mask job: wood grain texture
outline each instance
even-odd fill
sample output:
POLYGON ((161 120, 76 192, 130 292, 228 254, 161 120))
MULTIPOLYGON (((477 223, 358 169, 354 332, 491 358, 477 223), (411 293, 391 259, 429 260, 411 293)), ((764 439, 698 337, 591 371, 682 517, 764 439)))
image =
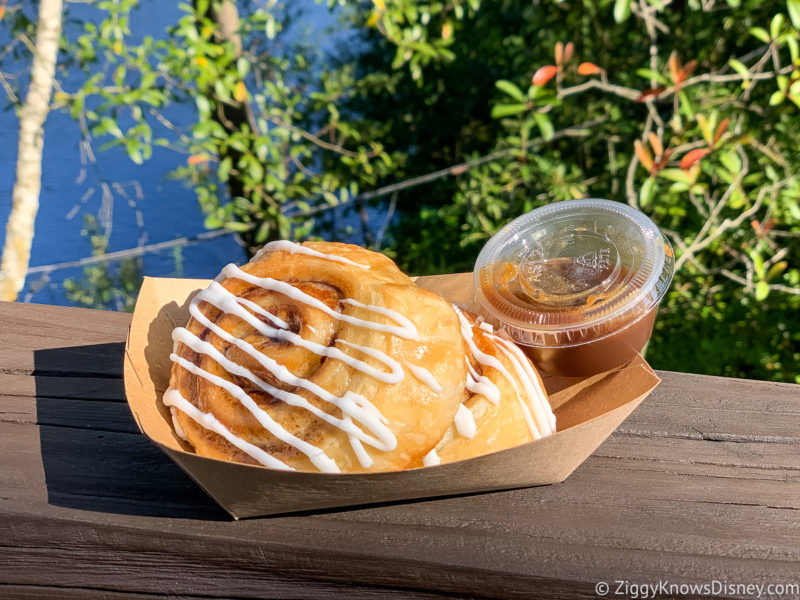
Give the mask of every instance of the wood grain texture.
POLYGON ((0 598, 288 598, 395 597, 594 598, 596 581, 659 582, 800 583, 800 386, 661 372, 663 383, 603 445, 563 485, 234 522, 136 429, 124 400, 119 379, 128 315, 0 302, 0 598))

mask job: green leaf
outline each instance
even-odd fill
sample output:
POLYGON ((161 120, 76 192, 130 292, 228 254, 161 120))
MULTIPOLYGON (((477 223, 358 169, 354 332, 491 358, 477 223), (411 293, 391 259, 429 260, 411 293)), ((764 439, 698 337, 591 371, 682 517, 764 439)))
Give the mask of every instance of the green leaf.
POLYGON ((746 81, 750 79, 750 74, 746 66, 742 62, 735 58, 731 58, 729 61, 730 66, 746 81))
POLYGON ((656 188, 655 183, 656 181, 654 177, 648 177, 644 182, 640 190, 639 197, 639 202, 642 207, 647 207, 652 201, 656 188))
POLYGON ((225 228, 238 233, 247 232, 250 228, 250 224, 246 223, 236 222, 228 222, 224 224, 225 228))
POLYGON ((223 226, 223 222, 213 215, 208 215, 204 221, 204 227, 210 230, 219 228, 223 226))
POLYGON ((656 71, 649 69, 644 68, 636 70, 636 73, 640 76, 646 79, 652 79, 665 86, 668 82, 666 78, 660 73, 656 71))
POLYGON ((800 29, 800 0, 787 0, 787 10, 791 21, 793 25, 796 29, 800 29))
POLYGON ((773 39, 777 39, 779 36, 784 22, 784 18, 782 14, 778 13, 779 14, 775 14, 770 24, 770 37, 773 39))
POLYGON ((769 285, 764 281, 759 281, 755 287, 755 296, 756 300, 761 301, 765 300, 769 294, 769 285))
POLYGON ((658 176, 662 177, 671 181, 688 185, 692 183, 690 175, 684 170, 676 168, 667 168, 669 169, 664 169, 658 172, 658 176))
POLYGON ((528 109, 527 104, 498 104, 493 107, 491 113, 492 118, 500 118, 520 113, 528 109))
POLYGON ((770 281, 781 275, 785 271, 788 266, 788 261, 780 261, 772 265, 768 271, 765 278, 766 281, 770 281))
POLYGON ((769 33, 763 28, 759 27, 754 27, 750 29, 751 36, 752 35, 764 43, 769 43, 770 41, 769 33))
POLYGON ((780 104, 785 100, 785 94, 780 91, 776 91, 770 96, 769 103, 772 106, 780 104))
POLYGON ((549 141, 553 138, 554 134, 554 129, 551 121, 548 116, 543 113, 534 112, 533 116, 542 135, 545 140, 549 141))
POLYGON ((516 100, 520 102, 525 102, 525 96, 521 89, 517 85, 510 81, 506 80, 500 80, 495 82, 495 86, 502 91, 516 100))
MULTIPOLYGON (((797 39, 791 35, 786 38, 787 46, 789 47, 790 55, 792 62, 795 63, 800 59, 800 46, 797 39)), ((800 26, 796 27, 800 28, 800 26)))
POLYGON ((754 269, 759 279, 764 279, 765 276, 764 261, 760 254, 755 251, 751 251, 748 253, 753 263, 754 269))
POLYGON ((226 156, 220 163, 218 169, 218 179, 222 182, 227 182, 232 164, 232 160, 230 156, 226 156))
POLYGON ((631 6, 632 0, 615 0, 613 11, 614 20, 618 23, 623 23, 630 17, 631 13, 631 6))
POLYGON ((719 154, 719 158, 722 164, 734 175, 738 175, 741 170, 742 166, 741 160, 735 151, 727 151, 719 154))

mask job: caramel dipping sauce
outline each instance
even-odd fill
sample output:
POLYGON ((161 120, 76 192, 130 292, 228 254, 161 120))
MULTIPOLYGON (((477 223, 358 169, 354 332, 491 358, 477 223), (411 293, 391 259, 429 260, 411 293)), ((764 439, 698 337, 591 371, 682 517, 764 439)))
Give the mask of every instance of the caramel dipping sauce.
MULTIPOLYGON (((518 342, 520 347, 542 371, 563 376, 587 376, 612 369, 626 363, 645 347, 652 332, 657 309, 654 305, 650 310, 637 310, 623 317, 601 322, 589 327, 573 329, 568 337, 569 345, 533 346, 518 342)), ((508 301, 524 303, 533 311, 548 313, 550 317, 561 318, 564 325, 579 325, 578 315, 567 299, 548 297, 541 293, 529 296, 522 279, 518 275, 514 266, 507 263, 492 271, 497 274, 504 273, 510 280, 502 282, 503 276, 496 277, 493 288, 484 283, 484 297, 491 297, 496 293, 508 301)), ((580 295, 567 293, 574 302, 583 302, 588 309, 625 292, 626 273, 622 272, 617 285, 601 296, 590 294, 584 298, 580 295)), ((568 259, 559 259, 548 264, 548 268, 554 272, 549 275, 556 282, 568 282, 569 278, 562 273, 570 267, 568 259)), ((484 271, 481 282, 488 280, 488 271, 484 271)))
POLYGON ((674 261, 670 244, 644 214, 626 205, 605 200, 580 200, 562 202, 537 209, 513 221, 489 241, 479 256, 474 273, 473 301, 486 321, 505 328, 542 372, 563 376, 588 376, 623 365, 644 348, 651 335, 658 305, 671 280, 674 261))

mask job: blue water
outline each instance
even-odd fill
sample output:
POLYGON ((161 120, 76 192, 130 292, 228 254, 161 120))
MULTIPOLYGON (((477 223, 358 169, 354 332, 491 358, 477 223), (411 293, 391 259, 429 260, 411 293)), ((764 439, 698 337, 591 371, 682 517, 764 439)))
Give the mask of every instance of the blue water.
MULTIPOLYGON (((49 114, 45 125, 42 182, 39 211, 36 222, 30 266, 34 267, 79 259, 92 255, 88 239, 81 235, 84 214, 103 215, 100 185, 102 180, 122 187, 113 189, 113 201, 106 204, 106 214, 111 225, 108 252, 199 234, 204 231, 203 218, 192 190, 178 182, 167 180, 166 175, 185 161, 186 156, 155 146, 152 158, 136 166, 120 148, 114 148, 98 153, 96 166, 82 164, 79 148, 80 134, 78 125, 69 115, 56 111, 49 114)), ((144 255, 143 274, 154 276, 214 277, 227 262, 244 262, 245 254, 232 235, 182 248, 180 265, 176 265, 172 250, 144 255)), ((0 112, 0 241, 0 248, 5 236, 5 225, 10 209, 16 157, 18 121, 14 111, 0 112)), ((147 35, 163 37, 165 29, 182 15, 176 3, 142 0, 140 9, 132 16, 131 27, 134 39, 147 35)), ((19 300, 43 303, 68 304, 62 288, 63 279, 81 276, 81 267, 53 271, 47 281, 36 275, 29 276, 19 300)), ((324 7, 308 1, 303 3, 304 15, 294 26, 299 36, 310 29, 319 32, 334 20, 324 7)), ((181 126, 187 126, 193 117, 193 106, 171 106, 167 113, 169 119, 181 126)), ((77 22, 97 19, 93 8, 71 3, 70 18, 77 22)), ((345 214, 338 219, 348 221, 333 236, 341 237, 352 219, 345 214)), ((75 88, 77 72, 64 82, 65 89, 75 88)), ((66 23, 66 34, 74 34, 78 25, 66 23)), ((333 44, 333 39, 322 39, 322 46, 333 44)), ((6 42, 0 33, 0 48, 6 42)), ((358 242, 358 234, 350 238, 358 242)))

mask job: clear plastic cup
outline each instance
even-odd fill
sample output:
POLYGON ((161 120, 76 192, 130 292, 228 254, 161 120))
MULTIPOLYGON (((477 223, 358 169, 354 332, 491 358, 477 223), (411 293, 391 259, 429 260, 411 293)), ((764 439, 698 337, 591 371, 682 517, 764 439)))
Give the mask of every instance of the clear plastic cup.
POLYGON ((505 329, 542 371, 564 376, 586 376, 609 370, 626 363, 644 348, 651 335, 657 307, 669 286, 673 275, 674 257, 670 243, 647 216, 626 204, 600 199, 585 199, 556 203, 536 209, 512 221, 491 238, 482 250, 475 265, 473 281, 473 303, 486 320, 505 329))

